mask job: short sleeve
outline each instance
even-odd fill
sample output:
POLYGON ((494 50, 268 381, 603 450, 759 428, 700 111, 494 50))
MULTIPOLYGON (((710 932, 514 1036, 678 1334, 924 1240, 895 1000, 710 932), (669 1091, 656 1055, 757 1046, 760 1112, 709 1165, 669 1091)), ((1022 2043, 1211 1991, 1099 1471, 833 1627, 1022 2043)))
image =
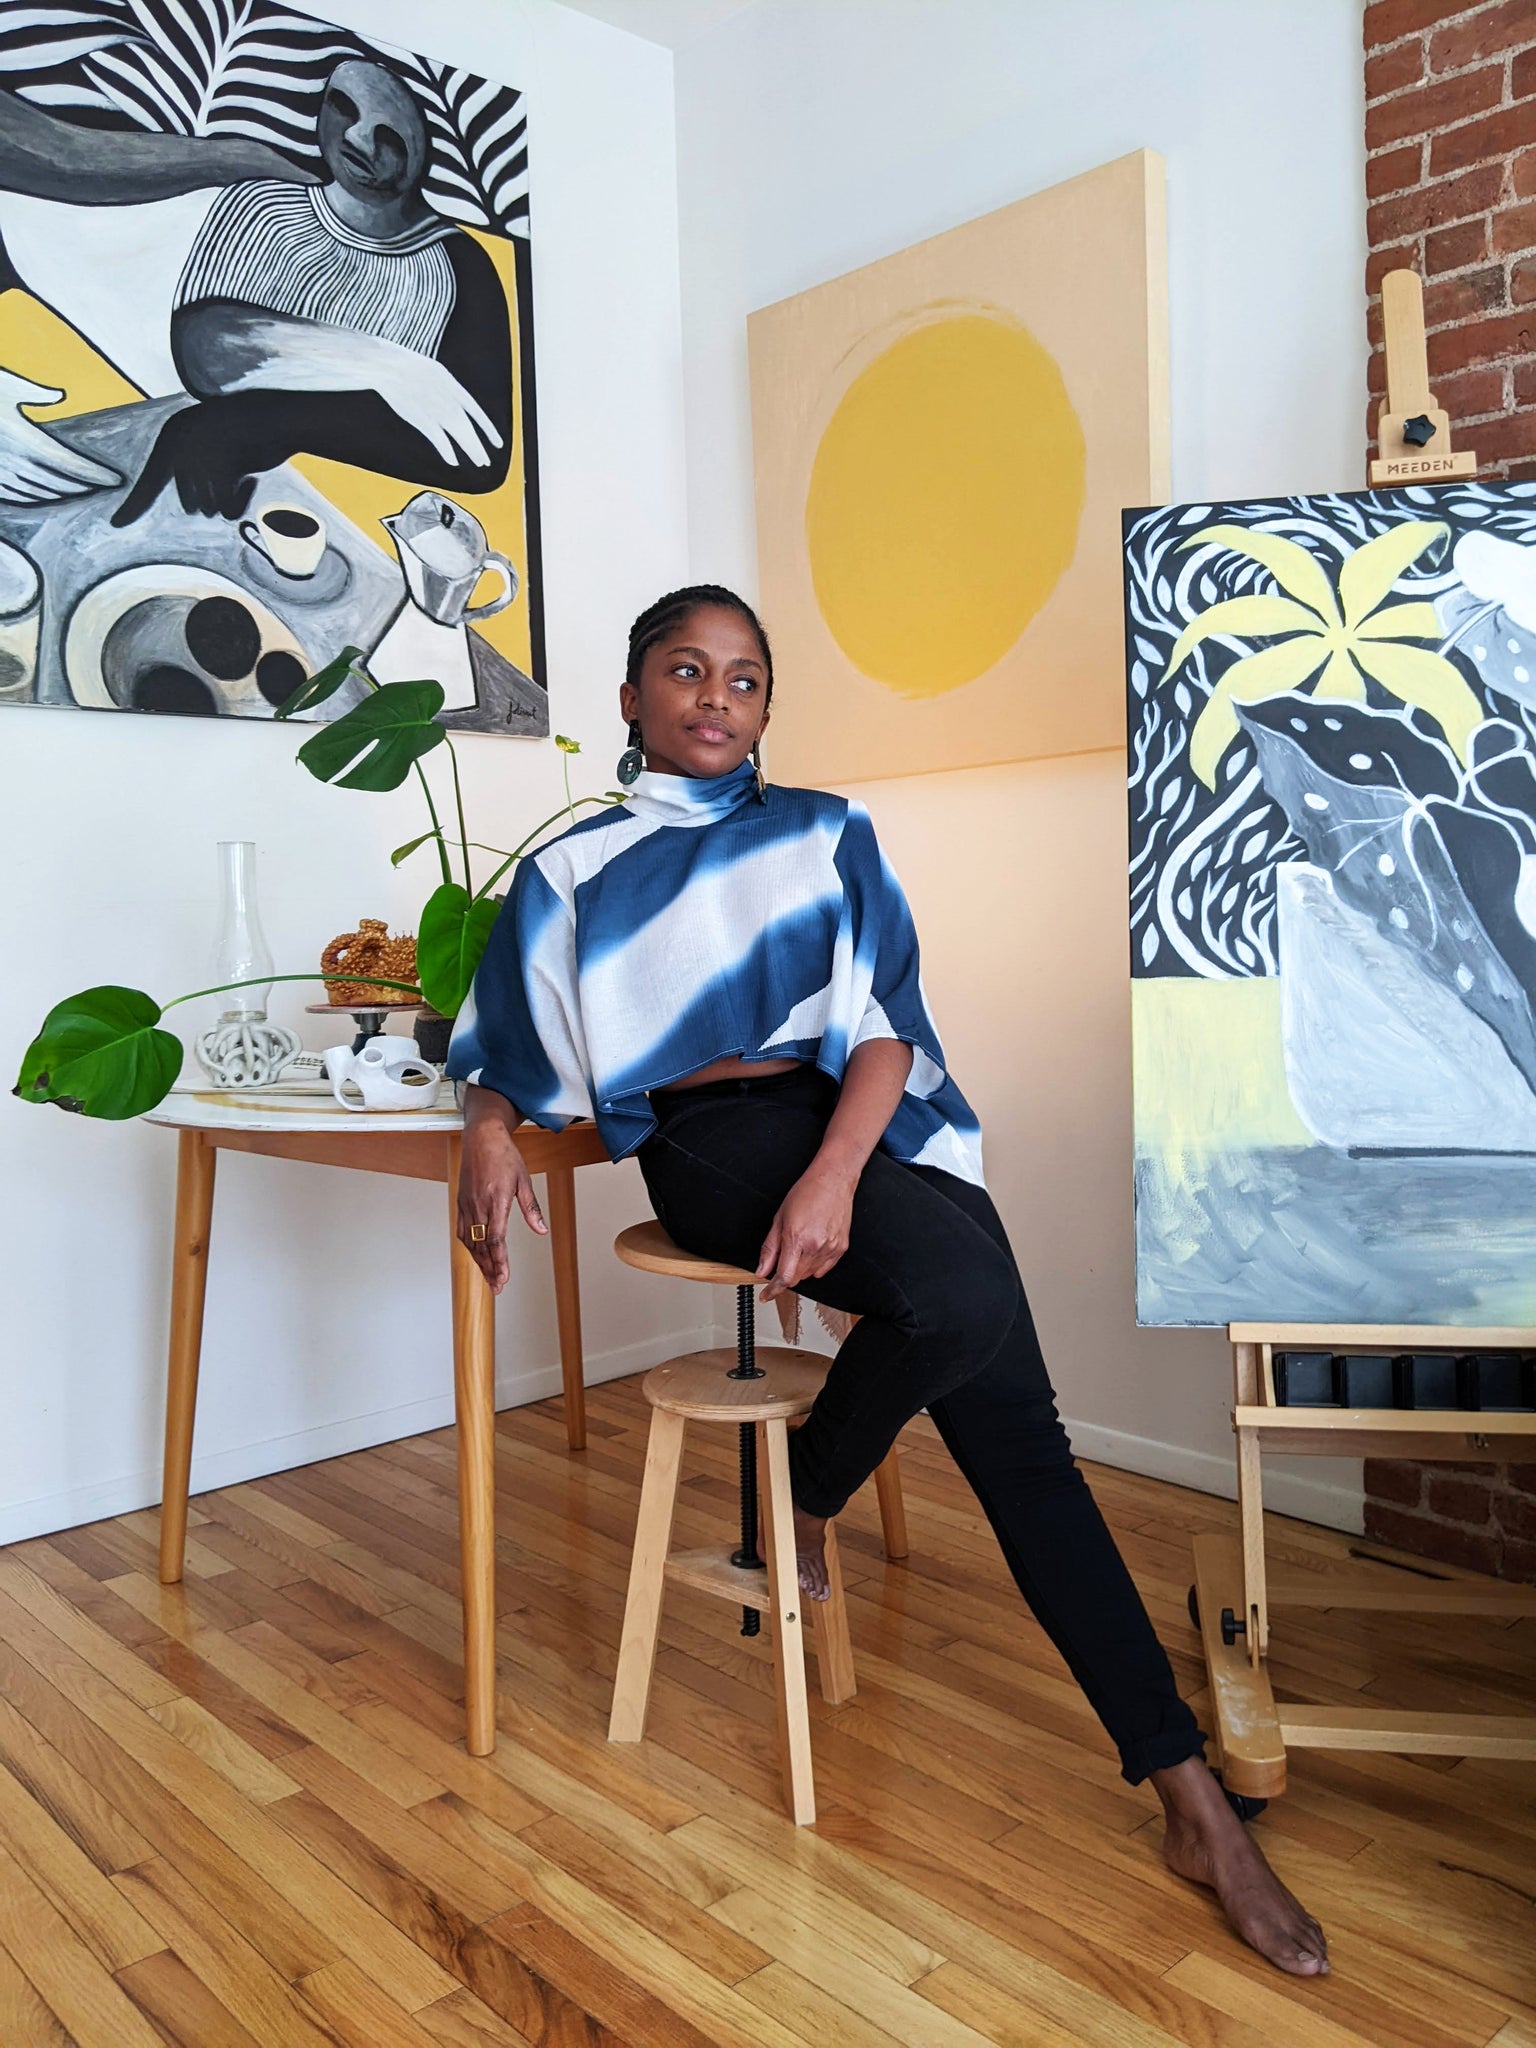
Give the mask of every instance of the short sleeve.
POLYGON ((511 887, 493 927, 468 998, 455 1023, 445 1068, 450 1078, 487 1087, 509 1099, 525 1117, 549 1129, 560 1130, 574 1118, 593 1115, 589 1066, 579 1006, 573 912, 531 857, 518 862, 511 887))

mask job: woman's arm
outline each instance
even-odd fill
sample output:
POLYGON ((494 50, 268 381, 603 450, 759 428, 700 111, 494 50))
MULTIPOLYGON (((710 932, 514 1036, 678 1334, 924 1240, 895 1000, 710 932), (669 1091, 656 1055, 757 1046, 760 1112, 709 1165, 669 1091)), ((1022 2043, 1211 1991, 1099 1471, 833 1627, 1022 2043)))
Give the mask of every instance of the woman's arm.
POLYGON ((912 1067, 912 1046, 893 1038, 873 1038, 856 1045, 848 1059, 838 1101, 813 1161, 785 1198, 765 1239, 756 1272, 769 1280, 761 1298, 768 1302, 804 1279, 825 1275, 847 1250, 853 1197, 861 1172, 890 1121, 912 1067))
POLYGON ((466 1086, 464 1141, 458 1195, 458 1235, 495 1294, 500 1292, 509 1275, 506 1233, 514 1199, 530 1229, 547 1235, 547 1226, 534 1193, 531 1177, 513 1136, 522 1119, 515 1105, 499 1092, 475 1083, 466 1086), (472 1234, 472 1226, 484 1231, 478 1241, 472 1234))
POLYGON ((85 206, 135 204, 257 178, 312 185, 321 181, 316 173, 300 168, 274 148, 253 139, 106 130, 55 117, 11 91, 0 92, 0 189, 85 206))

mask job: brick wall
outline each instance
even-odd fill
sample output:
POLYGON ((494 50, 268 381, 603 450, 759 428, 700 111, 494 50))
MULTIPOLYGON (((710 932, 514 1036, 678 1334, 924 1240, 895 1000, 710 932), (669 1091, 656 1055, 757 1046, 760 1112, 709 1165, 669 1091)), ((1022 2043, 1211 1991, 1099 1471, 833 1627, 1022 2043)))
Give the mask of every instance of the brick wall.
POLYGON ((1370 433, 1384 386, 1379 279, 1390 268, 1414 267, 1424 281, 1429 373, 1437 400, 1450 414, 1453 445, 1474 449, 1482 476, 1536 477, 1536 0, 1484 0, 1468 7, 1451 0, 1371 0, 1364 14, 1370 433))
MULTIPOLYGON (((1536 0, 1370 0, 1364 14, 1370 434, 1385 384, 1379 280, 1387 269, 1415 267, 1424 281, 1429 374, 1436 398, 1450 415, 1454 445, 1476 451, 1480 476, 1536 477, 1536 0)), ((1536 1583, 1536 1467, 1371 1461, 1365 1465, 1367 1535, 1409 1551, 1455 1565, 1536 1583)))

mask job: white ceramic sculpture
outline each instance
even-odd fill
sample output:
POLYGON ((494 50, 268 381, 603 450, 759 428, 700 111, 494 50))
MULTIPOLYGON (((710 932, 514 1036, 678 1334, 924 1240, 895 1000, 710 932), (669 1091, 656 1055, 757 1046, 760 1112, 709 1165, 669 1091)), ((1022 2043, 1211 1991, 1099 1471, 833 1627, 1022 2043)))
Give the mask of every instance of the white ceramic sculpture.
POLYGON ((370 1038, 357 1054, 347 1044, 327 1048, 322 1059, 336 1099, 344 1108, 355 1112, 430 1109, 436 1106, 440 1084, 438 1070, 421 1058, 415 1039, 383 1034, 370 1038))
POLYGON ((197 1058, 212 1081, 221 1088, 261 1087, 275 1082, 300 1052, 302 1042, 294 1031, 271 1023, 262 1016, 239 1015, 225 1018, 197 1038, 195 1045, 197 1058))

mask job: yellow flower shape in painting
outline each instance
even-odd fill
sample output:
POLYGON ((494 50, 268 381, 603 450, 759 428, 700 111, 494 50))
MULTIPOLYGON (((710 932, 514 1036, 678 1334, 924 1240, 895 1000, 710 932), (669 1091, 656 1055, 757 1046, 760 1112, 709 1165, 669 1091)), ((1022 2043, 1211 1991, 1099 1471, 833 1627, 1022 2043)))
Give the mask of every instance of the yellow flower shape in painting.
POLYGON ((1484 716, 1477 698, 1457 668, 1441 653, 1397 643, 1443 637, 1433 604, 1414 600, 1383 604, 1403 572, 1450 529, 1438 521, 1407 521, 1356 549, 1341 565, 1336 592, 1321 563, 1301 545, 1276 535, 1220 524, 1202 530, 1180 545, 1220 544, 1268 568, 1280 591, 1231 598, 1212 605, 1191 622, 1175 645, 1162 680, 1167 680, 1201 641, 1213 635, 1260 636, 1275 643, 1243 656, 1222 673, 1192 730, 1189 752, 1191 768, 1213 790, 1219 762, 1239 730, 1235 706, 1298 690, 1320 670, 1312 695, 1364 701, 1366 675, 1398 699, 1438 720, 1456 756, 1465 762, 1471 732, 1484 716))
POLYGON ((932 698, 983 675, 1011 648, 1049 597, 1074 555, 1086 488, 1085 438, 1058 366, 1047 350, 1012 316, 992 308, 921 317, 853 379, 831 416, 814 456, 804 515, 809 564, 819 610, 839 647, 854 667, 906 699, 932 698))

